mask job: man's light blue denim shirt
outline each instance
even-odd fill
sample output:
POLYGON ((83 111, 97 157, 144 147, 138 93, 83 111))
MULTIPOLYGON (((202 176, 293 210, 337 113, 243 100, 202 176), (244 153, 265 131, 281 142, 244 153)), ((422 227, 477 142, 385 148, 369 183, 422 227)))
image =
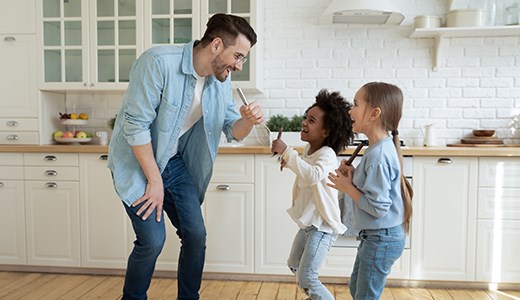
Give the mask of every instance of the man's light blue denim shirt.
POLYGON ((168 162, 177 152, 181 153, 197 188, 201 204, 212 173, 214 160, 216 159, 221 131, 225 133, 227 139, 232 140, 231 130, 236 120, 240 118, 232 93, 230 78, 222 83, 212 75, 206 78, 202 100, 202 118, 187 132, 181 137, 179 136, 192 102, 196 83, 195 71, 193 67, 193 53, 194 41, 182 46, 161 46, 149 49, 142 54, 134 63, 130 75, 130 82, 121 108, 118 114, 109 147, 109 156, 108 165, 113 175, 115 189, 120 198, 129 206, 145 193, 147 180, 130 147, 151 143, 156 161, 162 174, 168 162))

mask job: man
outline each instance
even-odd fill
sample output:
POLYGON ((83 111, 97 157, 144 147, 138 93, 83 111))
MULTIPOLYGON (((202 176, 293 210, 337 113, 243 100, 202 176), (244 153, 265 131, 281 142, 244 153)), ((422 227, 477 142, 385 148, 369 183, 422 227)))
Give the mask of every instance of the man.
POLYGON ((205 256, 206 231, 200 207, 212 173, 213 164, 217 154, 220 132, 224 132, 228 140, 245 138, 254 125, 264 121, 261 107, 254 103, 240 107, 239 113, 232 97, 232 88, 229 76, 232 71, 241 70, 250 49, 256 42, 256 34, 245 19, 233 15, 217 14, 208 20, 206 32, 200 41, 194 41, 183 46, 163 46, 149 49, 138 58, 132 67, 129 86, 116 121, 110 145, 108 166, 112 171, 115 189, 120 197, 131 220, 136 236, 133 250, 129 257, 123 292, 123 299, 145 299, 155 267, 156 260, 163 247, 165 239, 164 210, 175 227, 182 244, 178 267, 178 299, 198 299, 205 256))

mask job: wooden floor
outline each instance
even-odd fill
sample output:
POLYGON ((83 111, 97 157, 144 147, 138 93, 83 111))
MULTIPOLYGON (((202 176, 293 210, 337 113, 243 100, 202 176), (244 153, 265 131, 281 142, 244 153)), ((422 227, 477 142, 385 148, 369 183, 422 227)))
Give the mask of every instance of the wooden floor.
MULTIPOLYGON (((102 276, 11 272, 0 272, 0 299, 120 299, 122 286, 124 277, 119 276, 102 276)), ((251 300, 295 300, 306 299, 305 295, 297 288, 296 284, 288 283, 204 280, 202 284, 201 291, 201 299, 222 300, 244 299, 251 300)), ((497 291, 475 290, 440 289, 406 288, 386 288, 381 299, 388 300, 424 299, 485 300, 520 299, 520 291, 497 291)), ((154 278, 148 293, 149 299, 176 299, 177 291, 176 279, 168 278, 154 278)), ((347 285, 326 284, 337 300, 351 299, 347 285)))

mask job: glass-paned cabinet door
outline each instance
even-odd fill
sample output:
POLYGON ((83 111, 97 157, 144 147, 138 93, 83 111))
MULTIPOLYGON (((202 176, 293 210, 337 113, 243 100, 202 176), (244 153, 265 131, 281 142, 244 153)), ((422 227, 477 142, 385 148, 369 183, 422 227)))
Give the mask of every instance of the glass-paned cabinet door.
POLYGON ((82 87, 87 80, 88 71, 85 67, 88 61, 88 52, 86 48, 88 44, 87 21, 88 8, 86 1, 78 0, 43 0, 37 1, 40 6, 38 9, 41 17, 41 25, 39 28, 39 33, 42 38, 43 44, 41 57, 43 70, 41 73, 43 76, 42 80, 44 86, 62 86, 64 85, 82 87))
POLYGON ((191 40, 199 38, 199 0, 145 0, 145 48, 149 48, 155 46, 169 44, 184 44, 190 42, 191 40))
POLYGON ((224 13, 237 15, 246 19, 251 25, 257 34, 257 43, 251 50, 248 56, 248 60, 243 65, 241 71, 232 72, 231 77, 233 84, 239 86, 244 89, 255 90, 261 90, 261 76, 263 71, 261 67, 262 64, 261 59, 262 48, 261 38, 263 34, 261 30, 261 22, 263 17, 262 12, 263 10, 261 6, 262 0, 201 0, 201 36, 205 30, 207 20, 216 13, 224 13))
POLYGON ((91 62, 90 66, 92 79, 91 88, 98 88, 121 87, 121 83, 127 83, 129 80, 129 71, 133 63, 142 50, 141 42, 142 40, 142 0, 90 0, 91 6, 90 11, 95 13, 91 25, 91 44, 90 48, 91 62))

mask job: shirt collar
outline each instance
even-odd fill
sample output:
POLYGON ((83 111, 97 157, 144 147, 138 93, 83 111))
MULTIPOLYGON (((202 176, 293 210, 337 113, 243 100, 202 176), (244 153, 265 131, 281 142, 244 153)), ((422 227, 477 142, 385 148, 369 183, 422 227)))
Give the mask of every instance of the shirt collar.
MULTIPOLYGON (((196 43, 200 42, 199 40, 195 41, 195 40, 185 44, 184 48, 184 52, 182 64, 182 69, 183 73, 188 74, 190 74, 196 78, 196 73, 193 66, 193 49, 196 43)), ((206 85, 210 85, 211 84, 216 80, 215 76, 211 75, 212 76, 206 76, 206 85)))

